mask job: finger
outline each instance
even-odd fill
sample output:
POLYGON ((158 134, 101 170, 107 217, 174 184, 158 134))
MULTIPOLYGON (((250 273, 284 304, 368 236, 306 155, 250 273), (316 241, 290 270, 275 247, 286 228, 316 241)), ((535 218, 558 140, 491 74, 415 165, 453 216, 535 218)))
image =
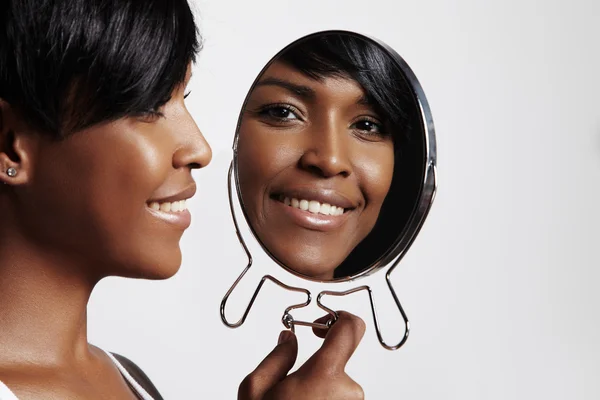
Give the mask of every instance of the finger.
MULTIPOLYGON (((313 327, 312 329, 314 334, 319 337, 324 339, 326 336, 329 329, 319 328, 313 327)), ((330 314, 328 314, 314 321, 314 323, 325 324, 326 324, 334 317, 330 314)))
POLYGON ((336 372, 343 371, 348 361, 361 341, 365 331, 365 324, 362 319, 352 314, 345 312, 338 312, 338 320, 329 328, 324 341, 321 347, 301 368, 316 368, 324 371, 336 372))
POLYGON ((238 395, 238 399, 242 400, 254 400, 262 399, 265 393, 272 387, 286 377, 288 372, 292 368, 296 361, 298 348, 296 336, 290 331, 281 331, 278 344, 270 354, 263 360, 253 372, 244 379, 239 388, 238 395))

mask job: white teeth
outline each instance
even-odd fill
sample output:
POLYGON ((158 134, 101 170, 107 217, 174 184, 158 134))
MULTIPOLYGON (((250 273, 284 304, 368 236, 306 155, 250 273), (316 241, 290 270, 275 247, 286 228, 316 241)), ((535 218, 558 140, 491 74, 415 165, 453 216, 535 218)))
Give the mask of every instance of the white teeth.
POLYGON ((320 205, 319 213, 325 215, 330 215, 331 205, 326 203, 324 203, 320 205))
POLYGON ((309 206, 309 202, 306 200, 300 200, 299 205, 299 207, 300 209, 305 211, 308 210, 309 206))
POLYGON ((151 202, 148 207, 156 211, 171 212, 181 212, 187 210, 187 204, 185 199, 180 201, 172 202, 165 202, 161 203, 155 202, 151 202))
POLYGON ((280 196, 280 200, 286 205, 289 206, 313 213, 318 214, 337 216, 344 214, 344 208, 331 205, 327 203, 320 203, 314 200, 309 201, 307 200, 299 200, 295 198, 290 199, 289 197, 280 196))
POLYGON ((318 201, 311 200, 309 203, 308 211, 312 213, 319 213, 320 207, 321 206, 319 202, 318 201))

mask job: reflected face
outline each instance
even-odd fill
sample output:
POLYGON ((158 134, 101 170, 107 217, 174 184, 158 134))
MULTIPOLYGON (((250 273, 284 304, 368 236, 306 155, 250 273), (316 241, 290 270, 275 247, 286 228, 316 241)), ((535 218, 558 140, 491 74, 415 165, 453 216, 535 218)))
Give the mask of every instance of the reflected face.
POLYGON ((184 100, 185 88, 184 83, 173 92, 170 100, 154 114, 123 118, 109 123, 104 123, 73 134, 61 141, 40 139, 34 167, 32 184, 22 187, 23 209, 22 224, 29 233, 58 254, 67 254, 85 261, 94 278, 110 275, 150 278, 168 278, 177 271, 181 263, 179 241, 191 218, 183 201, 193 196, 196 188, 190 169, 206 166, 211 160, 211 150, 185 106, 184 100))
POLYGON ((284 63, 275 61, 262 75, 249 98, 241 121, 237 151, 240 188, 245 209, 251 225, 264 246, 282 263, 298 273, 320 280, 332 280, 335 269, 372 230, 390 186, 394 167, 394 151, 391 133, 383 126, 382 119, 366 99, 365 92, 357 82, 347 77, 329 76, 316 80, 284 63))

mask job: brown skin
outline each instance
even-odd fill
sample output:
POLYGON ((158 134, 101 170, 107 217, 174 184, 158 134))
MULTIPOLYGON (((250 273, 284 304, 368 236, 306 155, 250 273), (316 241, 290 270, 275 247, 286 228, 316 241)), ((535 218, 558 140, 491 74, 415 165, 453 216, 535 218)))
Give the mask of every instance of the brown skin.
POLYGON ((274 62, 261 77, 246 106, 239 133, 238 150, 239 176, 242 197, 250 223, 263 244, 281 263, 300 274, 320 280, 332 280, 335 269, 372 230, 391 184, 394 165, 394 151, 391 135, 386 133, 380 118, 364 100, 365 92, 357 82, 348 78, 333 76, 316 80, 281 62, 274 62), (349 209, 343 223, 333 229, 321 230, 302 225, 288 215, 277 196, 296 192, 314 192, 305 196, 317 196, 321 193, 346 204, 349 209), (293 90, 290 85, 301 89, 293 90))
MULTIPOLYGON (((192 169, 206 166, 211 160, 211 150, 184 105, 184 85, 180 85, 162 110, 164 117, 126 118, 92 127, 60 141, 54 141, 28 127, 16 110, 0 98, 0 253, 0 378, 21 400, 128 399, 136 398, 116 367, 104 352, 88 343, 86 307, 93 289, 102 278, 112 275, 151 279, 169 278, 179 269, 181 258, 179 241, 184 229, 155 218, 147 208, 147 203, 193 189, 192 169), (5 171, 11 167, 18 171, 17 177, 9 177, 5 171)), ((358 341, 353 332, 363 328, 360 319, 352 317, 345 323, 335 323, 343 339, 326 341, 325 351, 318 352, 304 369, 305 375, 293 374, 279 384, 269 381, 270 399, 309 399, 287 391, 285 382, 318 384, 339 399, 358 386, 348 378, 330 381, 328 375, 319 375, 333 353, 345 351, 348 358, 358 341)), ((283 345, 286 363, 268 363, 270 373, 283 378, 292 366, 297 346, 283 345)))
POLYGON ((0 379, 21 399, 77 399, 136 398, 113 363, 103 352, 88 344, 86 307, 95 284, 104 277, 112 275, 152 279, 168 278, 178 270, 181 260, 179 242, 184 229, 152 216, 147 205, 148 200, 160 199, 193 189, 192 169, 206 166, 211 160, 211 149, 185 107, 183 83, 174 91, 171 99, 161 110, 165 117, 125 118, 95 126, 56 142, 27 126, 16 110, 0 99, 0 302, 0 379), (5 172, 11 166, 19 172, 15 177, 9 177, 5 172))
MULTIPOLYGON (((318 336, 325 337, 323 346, 296 371, 288 376, 287 373, 293 366, 296 360, 298 345, 295 335, 289 331, 283 331, 276 347, 251 374, 247 376, 240 386, 238 393, 238 400, 272 400, 276 399, 297 400, 364 400, 364 393, 361 387, 345 373, 345 367, 363 337, 365 330, 365 324, 361 319, 346 312, 338 312, 339 318, 327 332, 315 332, 318 336)), ((324 322, 325 318, 318 321, 324 322)))

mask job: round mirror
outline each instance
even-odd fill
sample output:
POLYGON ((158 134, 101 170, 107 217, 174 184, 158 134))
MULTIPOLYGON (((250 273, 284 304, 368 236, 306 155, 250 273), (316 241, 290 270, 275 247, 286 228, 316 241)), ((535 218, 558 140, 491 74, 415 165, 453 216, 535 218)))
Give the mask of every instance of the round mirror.
POLYGON ((435 139, 430 112, 420 85, 411 70, 399 55, 382 43, 352 32, 328 31, 313 34, 298 40, 279 52, 260 73, 247 96, 239 119, 234 146, 234 168, 237 190, 245 217, 253 233, 267 253, 284 268, 301 277, 317 281, 346 281, 372 273, 403 253, 410 245, 421 226, 433 199, 435 187, 435 139))

